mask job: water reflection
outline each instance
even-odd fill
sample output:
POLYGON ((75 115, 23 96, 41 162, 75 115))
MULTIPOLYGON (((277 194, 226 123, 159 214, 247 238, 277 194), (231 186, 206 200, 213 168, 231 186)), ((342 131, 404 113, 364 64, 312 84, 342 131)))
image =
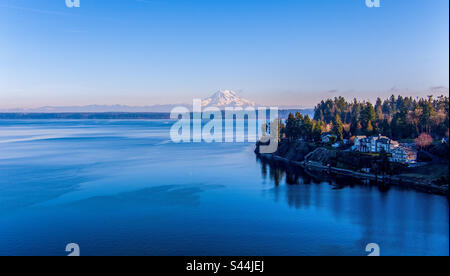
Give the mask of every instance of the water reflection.
POLYGON ((273 160, 264 159, 257 156, 257 161, 261 167, 261 173, 265 179, 269 175, 270 179, 273 181, 276 186, 279 186, 284 179, 285 183, 289 185, 304 184, 310 184, 313 178, 305 172, 305 171, 286 164, 286 163, 273 160))
MULTIPOLYGON (((356 247, 362 247, 366 244, 374 242, 378 243, 385 248, 395 248, 395 254, 404 255, 424 254, 416 250, 420 248, 426 248, 429 254, 448 254, 445 247, 439 246, 439 241, 448 241, 448 199, 438 196, 380 184, 368 181, 359 181, 353 178, 316 174, 282 162, 257 158, 263 177, 268 179, 273 185, 269 193, 277 203, 285 201, 290 208, 295 208, 303 213, 318 209, 325 216, 330 216, 329 223, 336 222, 347 225, 353 225, 357 227, 359 234, 351 237, 356 247)), ((349 238, 342 232, 342 240, 349 238)))
MULTIPOLYGON (((272 159, 268 159, 259 157, 256 157, 257 162, 260 164, 262 177, 266 180, 269 179, 273 183, 275 187, 285 184, 288 186, 303 185, 311 185, 326 184, 330 186, 332 190, 340 190, 348 188, 363 187, 370 189, 368 190, 377 189, 382 194, 387 194, 391 188, 390 186, 375 181, 361 180, 350 177, 331 174, 327 174, 316 172, 311 172, 298 166, 289 164, 285 162, 272 159)), ((298 193, 298 186, 287 190, 293 193, 298 193)), ((293 198, 290 194, 286 197, 293 198)), ((320 187, 314 188, 320 190, 320 187)), ((305 189, 304 187, 300 189, 305 189)))

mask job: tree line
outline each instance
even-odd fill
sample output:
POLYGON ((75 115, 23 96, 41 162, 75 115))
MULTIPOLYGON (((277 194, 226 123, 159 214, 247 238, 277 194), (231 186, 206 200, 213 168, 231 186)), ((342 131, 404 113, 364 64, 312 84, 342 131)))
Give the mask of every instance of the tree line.
POLYGON ((435 138, 449 137, 449 96, 420 98, 393 96, 384 100, 378 98, 374 106, 371 102, 354 100, 348 103, 342 96, 322 101, 315 107, 314 119, 300 114, 290 114, 285 123, 281 125, 281 134, 291 141, 301 138, 310 141, 318 141, 323 132, 329 132, 334 133, 339 141, 343 139, 358 135, 384 135, 397 140, 402 139, 416 139, 420 134, 425 133, 435 138))

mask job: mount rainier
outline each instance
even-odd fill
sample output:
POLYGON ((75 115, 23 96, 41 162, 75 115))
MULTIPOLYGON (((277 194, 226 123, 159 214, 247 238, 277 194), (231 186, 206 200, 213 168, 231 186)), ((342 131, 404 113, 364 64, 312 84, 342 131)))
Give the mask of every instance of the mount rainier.
POLYGON ((251 107, 255 106, 255 103, 243 98, 239 97, 234 91, 228 90, 220 90, 211 96, 202 100, 202 107, 217 107, 221 108, 228 107, 243 107, 241 108, 251 107))

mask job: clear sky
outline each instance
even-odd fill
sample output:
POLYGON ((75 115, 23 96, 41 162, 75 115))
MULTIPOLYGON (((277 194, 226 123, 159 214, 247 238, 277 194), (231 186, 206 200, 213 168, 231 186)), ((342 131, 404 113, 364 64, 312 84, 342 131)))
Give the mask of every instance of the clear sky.
POLYGON ((381 8, 367 8, 364 0, 81 0, 81 8, 67 8, 64 0, 0 0, 0 108, 58 105, 113 104, 144 105, 192 102, 192 98, 205 97, 220 89, 232 89, 244 97, 265 105, 290 105, 313 106, 321 99, 340 95, 368 99, 392 94, 427 95, 432 87, 449 87, 449 0, 381 0, 381 8))

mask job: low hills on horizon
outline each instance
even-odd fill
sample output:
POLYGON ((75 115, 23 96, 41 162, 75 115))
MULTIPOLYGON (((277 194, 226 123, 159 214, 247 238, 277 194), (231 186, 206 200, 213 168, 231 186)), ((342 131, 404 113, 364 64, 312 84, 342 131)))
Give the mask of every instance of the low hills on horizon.
MULTIPOLYGON (((170 104, 160 105, 136 106, 122 105, 116 104, 118 105, 95 105, 73 106, 47 106, 35 108, 20 108, 0 109, 0 113, 61 113, 169 113, 175 107, 183 106, 191 110, 193 105, 187 104, 170 104)), ((211 96, 203 99, 201 103, 202 108, 213 107, 217 107, 224 110, 227 107, 240 107, 244 108, 251 107, 255 107, 259 106, 254 102, 238 96, 234 91, 228 90, 219 90, 211 96)), ((313 108, 302 108, 294 106, 279 106, 279 110, 313 110, 313 108)))

